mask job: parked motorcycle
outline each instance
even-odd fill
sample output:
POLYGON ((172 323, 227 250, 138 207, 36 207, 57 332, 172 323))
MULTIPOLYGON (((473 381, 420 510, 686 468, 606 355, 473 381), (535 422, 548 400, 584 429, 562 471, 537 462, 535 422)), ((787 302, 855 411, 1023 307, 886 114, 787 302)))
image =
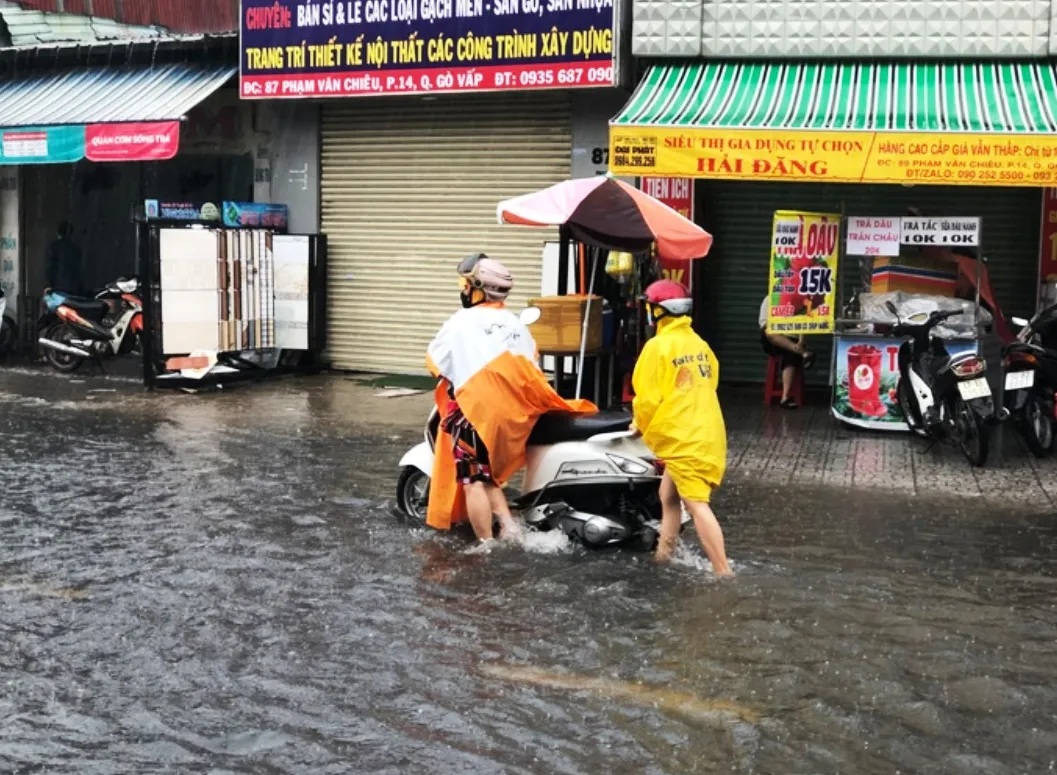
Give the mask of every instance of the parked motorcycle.
POLYGON ((42 300, 43 312, 38 322, 38 330, 43 332, 38 341, 49 364, 60 372, 74 372, 87 360, 100 360, 127 354, 137 346, 143 327, 142 302, 138 295, 140 285, 137 279, 120 278, 97 292, 92 299, 72 296, 52 291, 46 293, 42 300))
POLYGON ((1040 311, 1031 321, 1013 317, 1012 322, 1021 328, 1016 340, 1004 348, 1005 384, 1004 405, 1029 449, 1036 457, 1043 458, 1053 454, 1057 437, 1057 304, 1040 311))
POLYGON ((958 446, 972 466, 983 466, 988 458, 991 426, 1009 416, 1004 407, 996 411, 991 389, 985 377, 986 361, 973 351, 951 356, 941 339, 929 336, 933 329, 942 322, 961 313, 958 309, 917 313, 905 321, 899 318, 895 305, 889 302, 885 305, 898 321, 891 333, 910 338, 900 346, 898 357, 900 377, 897 391, 899 404, 908 425, 912 431, 934 443, 941 442, 958 446))

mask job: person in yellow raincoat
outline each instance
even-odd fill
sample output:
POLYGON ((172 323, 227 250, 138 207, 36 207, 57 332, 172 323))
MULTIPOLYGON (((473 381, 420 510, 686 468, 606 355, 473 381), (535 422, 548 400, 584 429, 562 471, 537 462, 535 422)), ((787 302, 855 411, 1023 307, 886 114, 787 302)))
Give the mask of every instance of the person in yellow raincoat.
POLYGON ((427 348, 427 366, 434 376, 441 378, 434 396, 442 420, 435 445, 426 523, 437 529, 449 529, 452 523, 468 518, 480 542, 492 540, 494 516, 499 519, 504 537, 518 532, 501 487, 524 465, 527 440, 539 416, 550 411, 594 413, 598 409, 588 401, 565 401, 553 390, 538 365, 538 348, 528 328, 518 317, 505 308, 505 301, 513 286, 513 277, 503 264, 481 253, 465 257, 458 267, 463 307, 450 317, 427 348))
POLYGON ((727 442, 725 425, 716 390, 719 378, 719 363, 711 349, 691 328, 692 299, 685 286, 670 280, 662 280, 649 285, 644 294, 650 323, 656 322, 657 334, 646 343, 637 361, 632 380, 635 395, 633 403, 634 427, 650 450, 666 465, 660 488, 662 523, 656 557, 661 563, 669 560, 679 533, 681 518, 680 501, 692 517, 703 547, 717 575, 731 575, 725 550, 723 533, 710 506, 711 494, 722 482, 726 466, 727 442))

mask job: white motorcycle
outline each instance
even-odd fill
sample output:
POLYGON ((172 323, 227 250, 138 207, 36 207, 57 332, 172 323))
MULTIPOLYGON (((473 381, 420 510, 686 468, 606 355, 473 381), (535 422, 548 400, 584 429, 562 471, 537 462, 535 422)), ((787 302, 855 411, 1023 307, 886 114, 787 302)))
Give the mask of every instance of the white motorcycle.
MULTIPOLYGON (((572 539, 592 548, 623 545, 650 551, 656 546, 660 523, 659 487, 664 467, 630 429, 631 414, 617 411, 585 415, 552 412, 539 418, 529 438, 521 490, 511 500, 511 505, 530 527, 540 530, 560 529, 572 539)), ((436 441, 441 417, 435 407, 427 423, 424 440, 405 454, 400 462, 401 473, 397 484, 397 504, 401 512, 416 523, 425 523, 436 441)), ((691 519, 684 511, 682 518, 683 527, 691 519)))

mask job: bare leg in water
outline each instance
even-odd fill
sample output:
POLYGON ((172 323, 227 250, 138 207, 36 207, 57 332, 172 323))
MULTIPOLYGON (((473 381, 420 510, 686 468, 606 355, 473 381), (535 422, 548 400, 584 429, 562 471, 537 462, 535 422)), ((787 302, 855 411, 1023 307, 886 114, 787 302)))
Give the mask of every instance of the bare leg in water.
POLYGON ((493 539, 493 522, 491 498, 487 486, 484 482, 474 482, 464 486, 465 501, 469 520, 477 538, 483 542, 493 539))
POLYGON ((708 503, 681 499, 670 475, 666 472, 661 482, 659 495, 662 507, 662 524, 655 559, 660 563, 669 562, 679 534, 682 515, 679 503, 684 503, 692 517, 703 548, 712 564, 714 572, 719 576, 728 576, 733 575, 726 556, 724 539, 721 528, 708 503))
POLYGON ((490 501, 492 513, 500 520, 500 540, 512 540, 518 538, 521 534, 521 530, 513 516, 505 494, 501 488, 495 485, 486 485, 490 501))
POLYGON ((499 537, 504 540, 515 538, 520 535, 520 531, 513 517, 508 503, 502 489, 491 483, 475 482, 464 487, 468 517, 477 538, 482 542, 492 540, 493 536, 493 518, 498 517, 501 526, 499 537))

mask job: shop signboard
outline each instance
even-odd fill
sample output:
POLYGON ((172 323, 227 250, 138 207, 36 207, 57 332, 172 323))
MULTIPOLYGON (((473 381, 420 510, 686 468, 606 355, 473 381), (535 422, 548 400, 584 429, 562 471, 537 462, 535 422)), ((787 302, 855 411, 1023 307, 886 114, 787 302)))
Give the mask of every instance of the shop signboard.
POLYGON ((899 218, 890 217, 848 216, 845 255, 865 257, 891 257, 900 255, 901 231, 899 218))
POLYGON ((164 202, 149 198, 145 203, 145 215, 147 220, 161 220, 195 222, 221 220, 221 212, 217 205, 211 202, 200 203, 186 202, 164 202))
MULTIPOLYGON (((694 221, 694 181, 690 178, 656 177, 645 177, 640 179, 640 189, 673 209, 689 220, 694 221)), ((662 277, 681 283, 689 288, 692 284, 691 262, 687 260, 672 260, 660 259, 660 266, 662 277)))
POLYGON ((614 85, 614 0, 578 0, 574 3, 544 0, 330 0, 321 3, 296 0, 242 0, 240 39, 240 94, 245 99, 344 97, 365 95, 602 87, 614 85))
POLYGON ((77 162, 85 156, 85 128, 81 126, 55 126, 50 127, 9 129, 0 131, 0 164, 9 165, 16 164, 20 165, 77 162))
MULTIPOLYGON (((903 340, 878 337, 843 336, 836 338, 834 393, 832 412, 836 418, 859 427, 881 430, 908 431, 898 400, 897 390, 899 382, 898 353, 903 340)), ((977 350, 974 342, 948 342, 944 344, 952 355, 977 350)))
POLYGON ((180 121, 165 122, 105 124, 89 125, 85 128, 85 156, 92 162, 158 161, 171 159, 177 154, 180 134, 180 121))
POLYGON ((1040 243, 1039 281, 1039 306, 1046 306, 1057 303, 1057 188, 1047 188, 1043 191, 1041 236, 1040 243))
POLYGON ((179 121, 165 122, 75 125, 7 129, 0 132, 0 164, 10 165, 73 163, 85 158, 99 162, 122 162, 167 160, 175 156, 179 147, 179 121))
POLYGON ((684 217, 692 221, 694 220, 694 198, 693 179, 689 178, 661 177, 643 177, 640 181, 640 189, 678 212, 684 217))
POLYGON ((949 135, 928 133, 752 130, 707 128, 678 128, 612 126, 610 133, 610 170, 617 175, 661 176, 665 175, 752 180, 992 186, 1057 186, 1057 135, 1037 135, 1010 137, 998 135, 949 135))
POLYGON ((235 228, 248 227, 263 227, 283 231, 288 227, 289 213, 288 205, 268 203, 252 203, 225 201, 222 205, 223 221, 226 226, 235 228))
POLYGON ((773 222, 769 288, 770 302, 766 329, 768 333, 790 335, 831 333, 833 329, 840 231, 840 215, 792 211, 776 211, 773 222))
POLYGON ((980 234, 980 217, 950 217, 903 217, 900 221, 901 244, 919 247, 978 247, 980 234))

